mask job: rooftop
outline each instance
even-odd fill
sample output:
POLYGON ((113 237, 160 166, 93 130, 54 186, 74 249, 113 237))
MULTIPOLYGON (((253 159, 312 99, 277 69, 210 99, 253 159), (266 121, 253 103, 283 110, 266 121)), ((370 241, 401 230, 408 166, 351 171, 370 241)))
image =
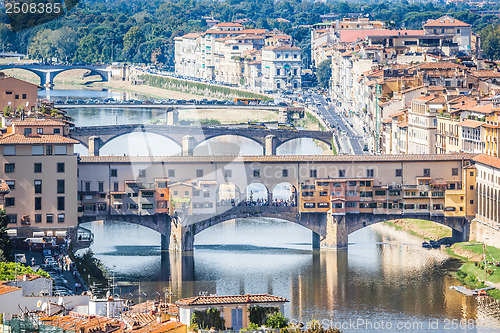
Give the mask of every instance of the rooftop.
POLYGON ((22 120, 13 122, 13 125, 18 126, 63 126, 64 122, 63 121, 59 121, 48 119, 42 119, 34 120, 36 119, 31 119, 29 120, 22 120))
POLYGON ((265 294, 248 294, 244 295, 240 295, 220 296, 216 295, 210 296, 199 296, 177 300, 176 304, 181 305, 193 306, 198 305, 209 305, 232 304, 261 303, 284 302, 288 302, 288 300, 282 297, 265 294))
POLYGON ((484 122, 477 121, 473 120, 466 120, 459 123, 458 124, 459 126, 473 128, 477 128, 484 124, 484 122))
POLYGON ((283 163, 294 163, 301 162, 305 163, 318 162, 335 163, 344 162, 348 163, 357 162, 391 162, 414 161, 455 161, 465 159, 471 159, 477 154, 461 153, 453 154, 416 154, 394 155, 289 155, 267 156, 81 156, 79 163, 116 163, 120 164, 141 163, 207 163, 235 163, 239 162, 244 163, 262 162, 283 163))
POLYGON ((483 154, 482 154, 473 158, 474 161, 479 163, 491 166, 500 169, 500 159, 498 158, 483 154))
POLYGON ((17 290, 21 290, 23 288, 12 286, 7 285, 3 284, 0 284, 0 295, 9 293, 17 290))
POLYGON ((470 27, 470 25, 466 23, 447 15, 446 15, 437 19, 428 21, 428 22, 423 26, 427 28, 432 27, 470 27))
POLYGON ((76 144, 80 143, 79 141, 66 137, 59 135, 47 135, 37 134, 25 135, 13 133, 0 137, 0 145, 25 144, 76 144))

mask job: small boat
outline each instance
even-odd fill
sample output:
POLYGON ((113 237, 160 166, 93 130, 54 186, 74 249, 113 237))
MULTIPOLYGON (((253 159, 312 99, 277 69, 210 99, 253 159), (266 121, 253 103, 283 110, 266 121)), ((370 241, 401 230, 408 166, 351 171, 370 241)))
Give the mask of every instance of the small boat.
POLYGON ((427 242, 423 242, 422 245, 423 248, 432 248, 432 245, 431 244, 427 242))

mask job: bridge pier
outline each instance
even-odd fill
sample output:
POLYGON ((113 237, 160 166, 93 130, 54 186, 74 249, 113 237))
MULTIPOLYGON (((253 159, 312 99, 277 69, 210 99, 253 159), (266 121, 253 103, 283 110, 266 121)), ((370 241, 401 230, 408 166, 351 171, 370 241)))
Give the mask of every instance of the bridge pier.
POLYGON ((340 249, 347 248, 348 244, 348 231, 346 217, 345 215, 341 215, 335 216, 330 213, 327 213, 326 224, 326 233, 324 239, 320 243, 321 249, 340 249))
POLYGON ((102 144, 102 140, 99 137, 95 136, 90 136, 88 140, 88 150, 89 156, 99 156, 101 144, 102 144))
POLYGON ((193 156, 193 151, 195 144, 195 138, 189 135, 185 135, 187 136, 182 137, 182 156, 193 156))
POLYGON ((265 138, 265 152, 264 152, 266 156, 276 155, 277 143, 277 139, 275 135, 267 135, 265 138))
POLYGON ((468 222, 464 222, 462 229, 464 230, 460 231, 455 229, 452 229, 452 237, 454 241, 459 242, 464 242, 469 241, 470 229, 470 222, 466 221, 468 222))
POLYGON ((179 121, 179 111, 173 108, 173 107, 169 107, 167 111, 167 118, 166 123, 169 127, 170 126, 178 125, 179 121))

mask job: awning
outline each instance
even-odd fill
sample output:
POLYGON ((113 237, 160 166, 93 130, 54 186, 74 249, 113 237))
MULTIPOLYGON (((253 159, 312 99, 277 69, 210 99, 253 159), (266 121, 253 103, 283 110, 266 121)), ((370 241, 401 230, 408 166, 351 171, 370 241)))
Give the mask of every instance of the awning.
POLYGON ((60 236, 64 237, 67 236, 67 231, 56 231, 55 234, 56 236, 60 236))
POLYGON ((41 237, 34 237, 32 238, 27 238, 26 237, 25 242, 29 242, 34 244, 38 243, 39 244, 45 243, 44 239, 41 237))
POLYGON ((46 234, 42 231, 34 231, 33 233, 33 237, 44 237, 45 235, 46 234))

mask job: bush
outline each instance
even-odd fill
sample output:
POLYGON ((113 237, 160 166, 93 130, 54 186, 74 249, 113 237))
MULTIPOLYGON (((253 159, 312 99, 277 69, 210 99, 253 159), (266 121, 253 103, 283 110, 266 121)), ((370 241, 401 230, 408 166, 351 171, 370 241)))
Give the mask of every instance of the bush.
POLYGON ((266 324, 267 319, 270 315, 274 313, 279 312, 279 308, 277 307, 267 307, 255 306, 251 306, 249 309, 249 321, 258 325, 262 325, 266 324))
POLYGON ((277 312, 270 315, 269 315, 266 321, 266 326, 273 328, 284 328, 288 326, 288 320, 281 312, 277 312))
POLYGON ((214 308, 210 308, 205 311, 194 311, 191 318, 190 325, 194 327, 198 327, 202 329, 209 329, 214 328, 217 330, 223 330, 225 325, 224 320, 221 316, 219 310, 214 308))

